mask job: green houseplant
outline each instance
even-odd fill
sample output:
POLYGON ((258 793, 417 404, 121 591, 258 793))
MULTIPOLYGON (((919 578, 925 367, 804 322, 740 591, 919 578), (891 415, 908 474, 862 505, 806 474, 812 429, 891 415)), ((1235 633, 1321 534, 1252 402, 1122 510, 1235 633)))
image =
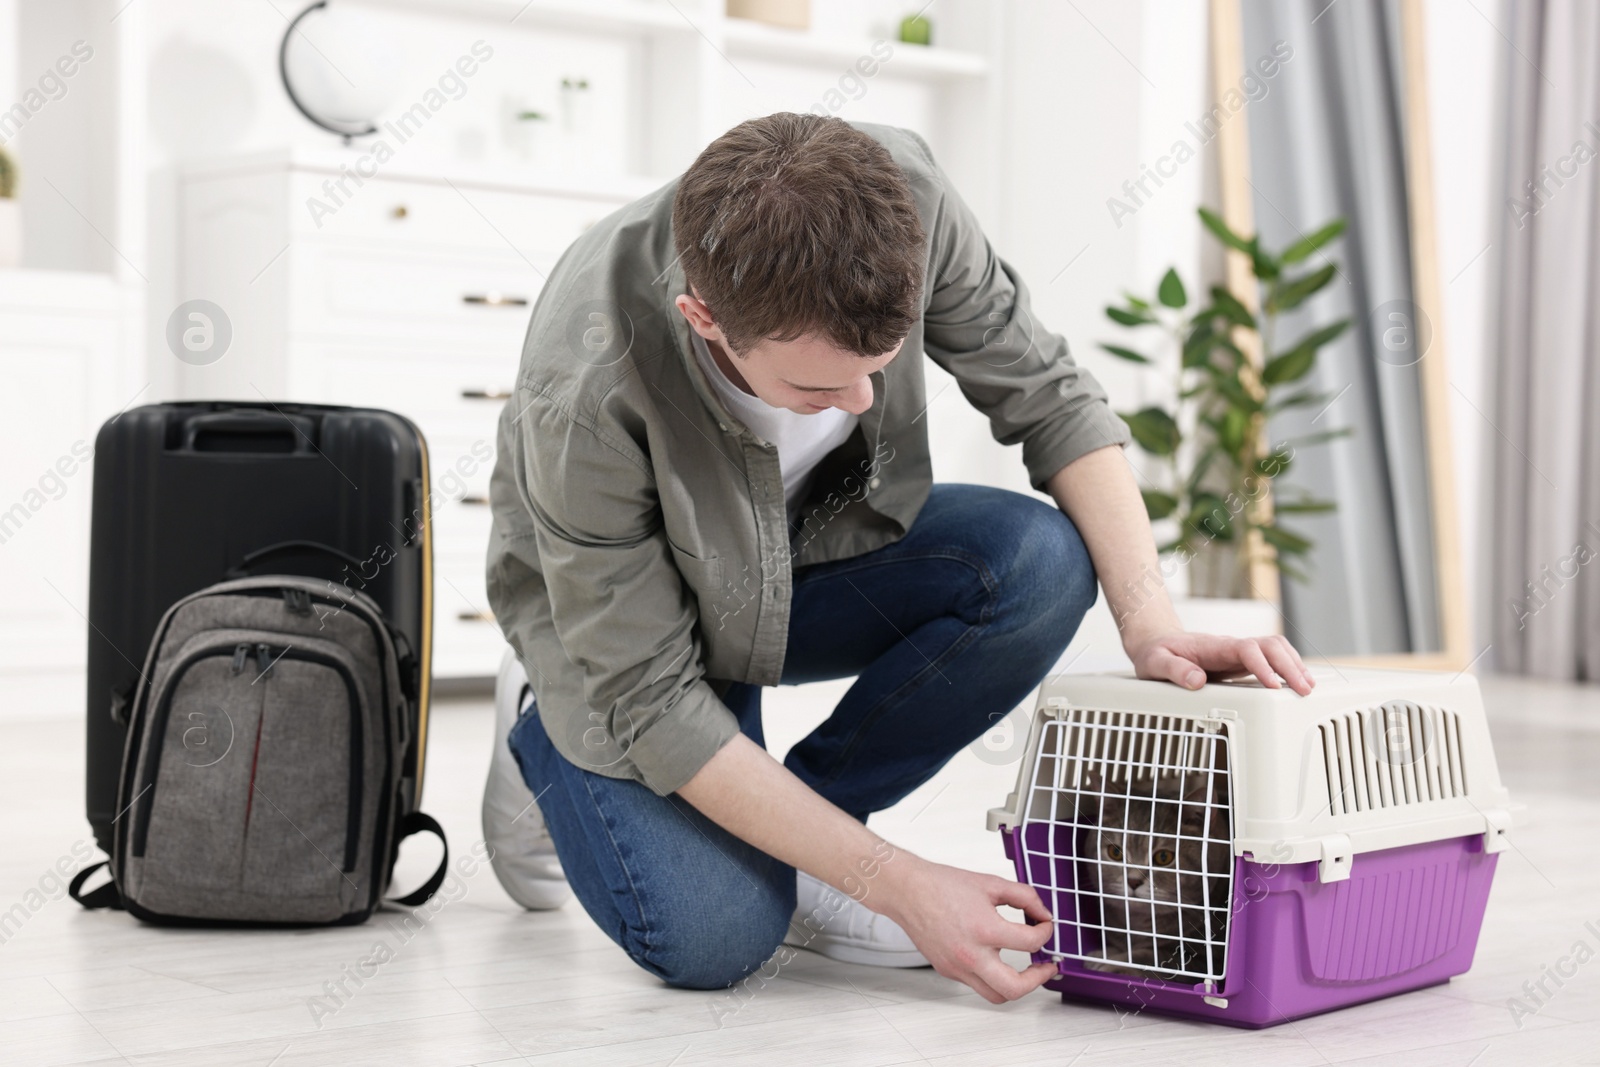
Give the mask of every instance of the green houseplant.
POLYGON ((21 264, 21 204, 15 199, 17 190, 18 174, 15 161, 4 149, 0 147, 0 269, 13 268, 21 264))
POLYGON ((1198 214, 1205 228, 1226 246, 1247 256, 1260 291, 1260 313, 1254 313, 1225 288, 1211 287, 1209 303, 1193 303, 1176 269, 1168 269, 1151 301, 1127 293, 1124 305, 1105 308, 1111 321, 1140 332, 1157 330, 1165 335, 1164 354, 1155 357, 1125 345, 1102 343, 1107 353, 1169 375, 1177 399, 1171 409, 1156 405, 1121 414, 1139 448, 1159 461, 1155 484, 1142 490, 1150 519, 1175 521, 1176 533, 1159 548, 1183 562, 1218 553, 1232 553, 1233 567, 1210 567, 1212 580, 1197 593, 1246 597, 1251 562, 1267 558, 1287 577, 1305 580, 1300 564, 1315 546, 1308 538, 1282 525, 1283 517, 1334 510, 1334 503, 1275 487, 1291 468, 1297 448, 1324 443, 1350 431, 1335 429, 1277 442, 1268 440, 1268 418, 1289 408, 1328 404, 1333 396, 1301 384, 1315 368, 1319 350, 1348 328, 1348 318, 1315 328, 1280 348, 1279 319, 1328 285, 1339 271, 1334 261, 1313 269, 1302 264, 1344 231, 1345 221, 1336 219, 1274 254, 1262 247, 1258 237, 1237 235, 1215 214, 1201 207, 1198 214), (1258 366, 1244 350, 1257 343, 1264 357, 1258 366))

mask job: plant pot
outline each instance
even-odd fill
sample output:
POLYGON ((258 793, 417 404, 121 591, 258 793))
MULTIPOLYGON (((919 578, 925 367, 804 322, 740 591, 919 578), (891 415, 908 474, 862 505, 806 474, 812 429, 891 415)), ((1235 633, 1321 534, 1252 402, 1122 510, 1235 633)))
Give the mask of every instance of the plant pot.
POLYGON ((1196 597, 1215 598, 1243 598, 1251 595, 1241 570, 1238 550, 1231 542, 1211 541, 1200 545, 1188 563, 1189 592, 1196 597))
POLYGON ((9 269, 19 267, 22 261, 22 215, 20 202, 14 198, 0 198, 0 269, 9 269))
POLYGON ((726 12, 729 17, 746 19, 782 27, 803 30, 809 29, 810 0, 727 0, 726 12))

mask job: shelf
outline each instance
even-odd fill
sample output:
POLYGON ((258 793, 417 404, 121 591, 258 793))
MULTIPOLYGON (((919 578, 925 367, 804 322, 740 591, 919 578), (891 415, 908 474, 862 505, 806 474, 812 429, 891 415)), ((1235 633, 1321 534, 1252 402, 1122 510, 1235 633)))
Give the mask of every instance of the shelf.
POLYGON ((112 274, 69 270, 10 268, 0 271, 0 309, 44 313, 62 313, 77 316, 122 313, 129 304, 130 295, 112 274))
MULTIPOLYGON (((382 180, 461 185, 481 189, 500 189, 588 199, 597 196, 632 200, 654 191, 668 179, 618 175, 570 175, 514 166, 482 165, 445 158, 432 158, 415 154, 383 165, 371 177, 382 180)), ((324 148, 292 147, 190 160, 183 167, 185 178, 202 179, 248 172, 298 170, 338 175, 342 167, 351 168, 367 154, 366 142, 358 141, 347 147, 332 145, 324 148)))
POLYGON ((663 0, 381 0, 389 6, 439 13, 445 11, 455 14, 474 14, 502 19, 511 27, 524 29, 547 28, 596 33, 624 33, 638 35, 669 33, 697 33, 697 27, 689 18, 708 19, 692 2, 679 2, 684 14, 663 0))
MULTIPOLYGON (((875 57, 872 49, 877 42, 868 39, 824 38, 802 31, 788 30, 740 19, 728 19, 723 23, 726 48, 729 55, 815 65, 851 67, 862 57, 875 57)), ((889 59, 880 61, 880 73, 891 76, 914 77, 934 80, 983 77, 989 73, 989 63, 983 55, 958 50, 888 41, 894 52, 889 59)))

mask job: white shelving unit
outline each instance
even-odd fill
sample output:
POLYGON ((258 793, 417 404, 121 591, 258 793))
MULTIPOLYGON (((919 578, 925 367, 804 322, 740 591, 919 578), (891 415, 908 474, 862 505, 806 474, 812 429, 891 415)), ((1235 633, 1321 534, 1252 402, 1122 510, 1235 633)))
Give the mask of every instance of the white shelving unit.
POLYGON ((368 6, 416 17, 435 17, 446 10, 457 19, 476 20, 499 39, 509 34, 554 34, 627 45, 632 86, 629 128, 615 133, 627 140, 631 175, 662 181, 682 171, 707 142, 744 118, 779 110, 818 111, 848 119, 912 126, 926 137, 981 218, 991 222, 995 206, 1002 13, 990 0, 943 0, 930 10, 937 46, 899 43, 894 33, 900 18, 922 5, 880 1, 812 0, 814 29, 799 31, 726 16, 718 0, 430 0, 363 0, 368 6))
POLYGON ((8 457, 0 474, 0 682, 7 695, 0 717, 83 715, 87 624, 88 526, 92 480, 92 451, 100 424, 123 407, 149 398, 141 337, 148 272, 144 220, 145 77, 142 12, 134 9, 113 20, 119 5, 108 0, 0 0, 0 142, 18 163, 23 226, 23 264, 0 272, 0 376, 9 405, 0 424, 0 450, 8 457))

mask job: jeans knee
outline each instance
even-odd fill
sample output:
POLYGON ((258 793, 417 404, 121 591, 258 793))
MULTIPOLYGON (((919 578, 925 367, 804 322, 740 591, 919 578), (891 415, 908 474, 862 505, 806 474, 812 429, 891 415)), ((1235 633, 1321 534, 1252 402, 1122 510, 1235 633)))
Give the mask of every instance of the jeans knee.
POLYGON ((709 901, 692 915, 680 913, 670 921, 649 930, 628 929, 620 942, 634 962, 672 987, 697 990, 726 989, 757 973, 781 946, 793 910, 768 906, 767 902, 722 901, 709 901))
POLYGON ((1025 505, 1018 507, 1006 525, 1013 541, 1013 551, 1002 584, 1016 614, 1029 623, 1051 621, 1076 624, 1094 603, 1098 592, 1096 574, 1086 546, 1071 519, 1056 508, 1030 498, 1022 498, 1025 505))

